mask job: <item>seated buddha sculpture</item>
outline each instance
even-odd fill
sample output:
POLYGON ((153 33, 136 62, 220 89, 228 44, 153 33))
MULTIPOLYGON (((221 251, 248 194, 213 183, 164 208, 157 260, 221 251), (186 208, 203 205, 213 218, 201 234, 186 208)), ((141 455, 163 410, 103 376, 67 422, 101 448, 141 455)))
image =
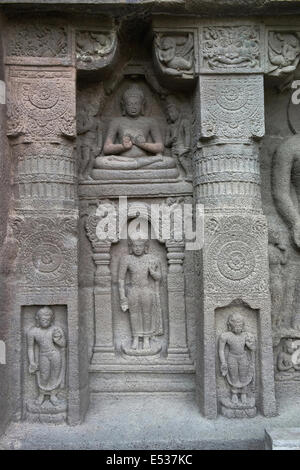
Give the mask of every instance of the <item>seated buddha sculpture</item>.
POLYGON ((127 89, 124 93, 121 100, 122 117, 115 118, 110 122, 103 149, 104 155, 96 158, 94 168, 100 170, 110 170, 165 169, 176 169, 176 163, 174 158, 163 155, 164 147, 163 140, 158 123, 155 119, 144 116, 145 100, 144 93, 140 87, 134 84, 127 89))

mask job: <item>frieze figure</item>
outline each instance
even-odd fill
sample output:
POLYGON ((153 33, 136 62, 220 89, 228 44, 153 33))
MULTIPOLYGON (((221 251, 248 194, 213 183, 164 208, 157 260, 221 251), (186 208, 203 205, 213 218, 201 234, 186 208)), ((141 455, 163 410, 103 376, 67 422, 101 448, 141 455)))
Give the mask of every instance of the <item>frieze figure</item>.
POLYGON ((183 177, 190 180, 191 178, 191 171, 189 157, 191 146, 191 134, 190 130, 191 126, 189 120, 181 113, 179 105, 174 97, 168 97, 166 105, 168 120, 169 124, 166 137, 165 146, 171 148, 172 155, 177 161, 178 165, 183 173, 183 177))
POLYGON ((284 319, 284 302, 286 294, 286 281, 284 275, 284 267, 286 266, 288 259, 288 253, 286 244, 281 234, 270 228, 269 231, 269 243, 268 248, 270 272, 270 285, 272 305, 272 325, 274 329, 280 328, 284 319))
POLYGON ((101 153, 103 144, 102 143, 102 132, 99 121, 99 117, 97 117, 99 106, 97 103, 91 103, 87 106, 82 108, 77 117, 78 150, 79 156, 79 163, 78 168, 80 177, 84 180, 87 179, 91 179, 91 171, 93 167, 95 158, 101 153))
POLYGON ((282 345, 281 350, 277 356, 276 366, 278 371, 275 377, 277 381, 288 380, 300 380, 300 368, 299 357, 300 341, 290 337, 286 337, 281 340, 282 345))

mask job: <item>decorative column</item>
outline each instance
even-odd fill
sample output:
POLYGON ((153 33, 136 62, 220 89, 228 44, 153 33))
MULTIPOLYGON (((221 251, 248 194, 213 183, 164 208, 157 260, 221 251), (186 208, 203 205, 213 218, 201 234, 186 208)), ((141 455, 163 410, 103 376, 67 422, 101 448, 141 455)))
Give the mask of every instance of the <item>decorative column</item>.
POLYGON ((276 414, 274 387, 270 301, 268 278, 268 244, 266 219, 262 213, 260 190, 259 150, 258 141, 264 134, 264 96, 262 68, 263 60, 263 35, 259 25, 234 26, 229 23, 225 26, 200 26, 200 61, 199 76, 195 101, 195 143, 194 160, 195 164, 194 185, 196 202, 204 205, 205 215, 204 245, 199 254, 202 268, 199 298, 200 305, 198 331, 197 386, 197 396, 201 410, 207 418, 216 418, 219 406, 222 413, 232 417, 254 416, 257 408, 264 416, 272 416, 276 414), (231 376, 230 365, 222 355, 222 348, 226 346, 228 352, 234 351, 233 338, 239 341, 236 331, 230 322, 238 322, 250 338, 243 346, 241 352, 246 357, 252 355, 252 363, 248 365, 249 384, 253 385, 251 398, 246 385, 243 389, 231 376), (245 402, 234 400, 243 390, 245 402), (224 38, 231 38, 224 46, 224 38))
POLYGON ((173 360, 176 362, 191 364, 192 362, 190 358, 187 343, 186 319, 185 300, 185 283, 183 270, 184 252, 185 246, 184 241, 180 242, 176 242, 171 240, 166 242, 167 251, 168 267, 167 283, 168 289, 169 323, 169 334, 168 355, 168 359, 173 360))
POLYGON ((115 360, 115 349, 113 341, 113 326, 111 296, 111 282, 110 259, 111 242, 107 240, 100 240, 96 233, 97 225, 100 219, 100 216, 90 215, 86 222, 86 229, 88 237, 92 245, 93 253, 93 259, 96 266, 94 281, 94 299, 95 321, 95 341, 93 351, 92 364, 106 363, 115 360))
POLYGON ((15 362, 13 376, 15 397, 15 412, 19 418, 42 422, 58 423, 65 420, 72 425, 78 424, 84 416, 89 401, 86 344, 84 321, 80 316, 78 300, 78 217, 76 165, 74 148, 76 103, 76 73, 71 31, 67 25, 40 19, 36 22, 31 19, 30 24, 26 21, 18 23, 10 23, 7 30, 6 59, 6 71, 8 86, 8 114, 7 131, 10 141, 13 164, 14 214, 10 222, 18 245, 17 270, 18 274, 12 325, 14 333, 15 362), (40 349, 38 331, 41 338, 50 328, 54 328, 53 344, 61 356, 61 369, 58 387, 50 392, 51 385, 45 383, 41 389, 36 367, 42 372, 43 363, 36 363, 38 355, 30 357, 30 350, 40 349), (47 317, 48 326, 43 329, 39 326, 42 316, 47 317))

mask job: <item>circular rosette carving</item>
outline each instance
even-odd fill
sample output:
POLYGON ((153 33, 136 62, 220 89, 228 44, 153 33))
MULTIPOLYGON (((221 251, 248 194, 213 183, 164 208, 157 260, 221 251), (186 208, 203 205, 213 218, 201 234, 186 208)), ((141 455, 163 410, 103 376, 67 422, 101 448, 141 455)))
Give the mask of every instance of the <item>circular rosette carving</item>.
POLYGON ((71 98, 68 89, 67 84, 62 81, 56 80, 47 80, 43 81, 23 84, 21 98, 25 111, 33 120, 38 121, 40 125, 44 122, 52 121, 61 117, 68 109, 71 98))
POLYGON ((219 105, 223 108, 231 111, 240 109, 246 105, 248 99, 248 95, 245 91, 245 86, 241 83, 228 83, 216 89, 216 100, 219 105))
POLYGON ((246 243, 238 241, 230 241, 232 242, 225 243, 220 250, 218 259, 217 263, 220 273, 225 277, 232 280, 239 280, 244 279, 248 277, 253 273, 255 266, 255 258, 254 254, 252 250, 246 243))
POLYGON ((26 239, 23 245, 22 253, 20 262, 22 272, 27 279, 33 283, 49 285, 64 284, 68 285, 73 282, 72 275, 72 266, 74 259, 73 250, 66 248, 67 241, 63 235, 58 233, 46 231, 42 231, 33 234, 26 239))
POLYGON ((46 243, 42 243, 37 249, 35 253, 33 253, 32 260, 35 267, 39 272, 44 273, 49 273, 53 272, 57 270, 61 264, 62 260, 62 256, 61 251, 59 247, 52 244, 46 243))
POLYGON ((256 238, 250 233, 246 233, 241 231, 235 232, 220 233, 215 237, 209 246, 207 255, 208 267, 208 284, 215 287, 212 289, 216 292, 229 292, 242 289, 246 291, 250 290, 252 285, 258 285, 260 281, 265 275, 262 262, 264 258, 262 255, 263 252, 256 238))

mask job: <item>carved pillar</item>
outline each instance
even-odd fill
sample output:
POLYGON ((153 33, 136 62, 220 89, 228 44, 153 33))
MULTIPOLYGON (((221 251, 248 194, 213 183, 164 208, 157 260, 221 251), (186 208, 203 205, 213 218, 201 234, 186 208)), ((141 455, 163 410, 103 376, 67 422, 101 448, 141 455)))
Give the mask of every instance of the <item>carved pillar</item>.
POLYGON ((113 340, 113 324, 111 298, 111 277, 110 264, 111 254, 110 256, 111 244, 109 241, 102 241, 97 237, 96 230, 97 224, 100 219, 98 216, 91 216, 87 218, 86 227, 87 234, 91 242, 93 251, 93 259, 96 266, 94 288, 95 324, 95 341, 93 351, 92 364, 97 364, 110 361, 115 359, 115 350, 113 340))
POLYGON ((188 350, 187 342, 186 321, 185 298, 185 286, 183 270, 184 252, 184 242, 173 242, 171 241, 166 243, 167 250, 168 268, 167 282, 168 286, 169 323, 169 332, 168 359, 177 361, 191 363, 188 350))
MULTIPOLYGON (((79 424, 88 406, 87 358, 83 338, 79 338, 79 333, 84 336, 84 329, 78 306, 78 217, 76 165, 74 152, 76 95, 76 71, 74 65, 72 38, 68 26, 55 22, 48 24, 41 20, 37 23, 11 23, 8 28, 6 50, 6 72, 8 84, 8 119, 7 132, 10 140, 13 163, 14 209, 15 214, 11 222, 19 249, 17 261, 18 277, 13 326, 16 336, 16 349, 20 355, 15 361, 14 373, 16 412, 23 419, 45 422, 59 422, 65 418, 69 424, 79 424), (35 400, 42 390, 33 366, 29 368, 27 334, 40 326, 36 314, 44 306, 53 312, 52 325, 66 337, 66 343, 60 354, 65 355, 64 376, 61 385, 62 395, 56 389, 58 401, 50 397, 50 392, 45 393, 43 406, 35 400)), ((38 339, 34 339, 35 347, 39 348, 38 339)))
MULTIPOLYGON (((245 58, 241 47, 239 61, 230 61, 230 45, 222 56, 220 49, 223 37, 239 37, 242 27, 229 25, 200 27, 200 66, 195 105, 196 123, 195 129, 196 141, 194 156, 195 167, 194 182, 196 203, 204 204, 205 212, 204 246, 200 253, 202 270, 201 275, 198 339, 199 345, 197 364, 197 395, 202 413, 209 418, 215 418, 220 400, 216 376, 221 375, 218 358, 218 332, 221 307, 228 307, 232 311, 231 305, 238 304, 241 312, 246 304, 255 313, 257 325, 255 333, 258 343, 256 355, 256 403, 249 416, 255 414, 255 406, 266 416, 273 416, 276 412, 274 389, 270 303, 268 280, 268 245, 266 221, 261 207, 258 139, 264 135, 264 96, 262 66, 262 55, 263 37, 258 25, 243 26, 243 38, 250 34, 253 40, 245 58)), ((243 317, 246 326, 250 319, 246 313, 243 317)))

